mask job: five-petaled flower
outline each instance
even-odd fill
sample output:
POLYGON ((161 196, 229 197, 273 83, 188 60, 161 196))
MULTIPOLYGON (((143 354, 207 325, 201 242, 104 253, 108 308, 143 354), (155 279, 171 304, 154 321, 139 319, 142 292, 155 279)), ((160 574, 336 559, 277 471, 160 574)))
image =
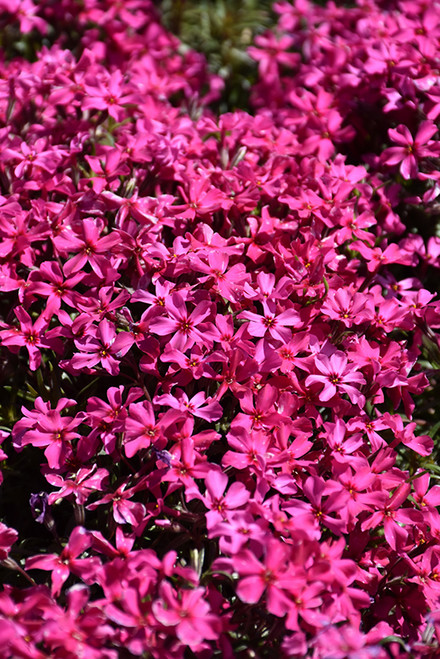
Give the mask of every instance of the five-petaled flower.
POLYGON ((365 399, 359 388, 366 383, 365 379, 359 371, 356 365, 348 362, 347 356, 342 351, 337 351, 329 356, 322 354, 316 356, 314 362, 314 367, 318 373, 309 375, 306 379, 305 384, 309 387, 316 385, 322 385, 319 395, 319 399, 324 402, 330 401, 334 396, 339 395, 347 394, 352 403, 362 406, 365 399))

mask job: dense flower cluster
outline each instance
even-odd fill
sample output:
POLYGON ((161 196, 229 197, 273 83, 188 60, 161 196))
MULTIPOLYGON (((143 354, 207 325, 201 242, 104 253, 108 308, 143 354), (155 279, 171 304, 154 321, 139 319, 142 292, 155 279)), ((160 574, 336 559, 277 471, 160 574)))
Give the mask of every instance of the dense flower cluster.
POLYGON ((41 482, 20 522, 5 505, 0 531, 0 557, 6 584, 0 594, 0 656, 7 658, 229 657, 270 656, 355 659, 439 656, 440 630, 440 490, 433 458, 434 442, 415 413, 417 397, 431 388, 428 378, 439 365, 440 304, 433 292, 440 265, 438 226, 440 179, 439 2, 358 0, 355 7, 317 6, 305 0, 275 2, 278 25, 248 48, 261 76, 251 92, 254 114, 238 110, 217 116, 211 108, 223 81, 209 72, 202 56, 184 47, 164 29, 151 0, 0 1, 2 29, 30 43, 43 37, 33 62, 18 54, 0 63, 0 334, 3 377, 28 387, 21 413, 2 434, 3 500, 12 501, 17 479, 41 482))

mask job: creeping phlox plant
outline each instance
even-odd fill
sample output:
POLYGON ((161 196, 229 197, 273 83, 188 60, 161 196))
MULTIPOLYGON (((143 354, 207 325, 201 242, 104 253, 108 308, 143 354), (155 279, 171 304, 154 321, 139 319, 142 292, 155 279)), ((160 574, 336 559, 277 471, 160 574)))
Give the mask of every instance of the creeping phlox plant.
POLYGON ((252 111, 215 112, 224 80, 209 70, 204 58, 162 27, 159 4, 146 0, 0 0, 2 51, 0 66, 0 355, 1 404, 0 655, 6 659, 288 657, 322 659, 377 659, 440 656, 440 469, 437 462, 440 303, 435 295, 440 265, 440 4, 435 0, 357 0, 355 6, 317 5, 304 0, 274 2, 275 23, 246 49, 259 75, 249 94, 252 111))

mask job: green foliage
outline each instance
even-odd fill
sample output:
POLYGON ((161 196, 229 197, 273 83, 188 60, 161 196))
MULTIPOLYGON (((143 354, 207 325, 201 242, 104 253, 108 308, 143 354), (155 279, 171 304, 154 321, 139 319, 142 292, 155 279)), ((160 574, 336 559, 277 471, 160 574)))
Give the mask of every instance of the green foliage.
POLYGON ((205 55, 211 70, 221 76, 226 82, 219 109, 222 112, 238 108, 247 109, 249 91, 256 78, 257 66, 247 53, 247 49, 251 44, 255 36, 274 26, 275 16, 271 10, 271 2, 267 0, 164 0, 160 5, 163 21, 166 27, 179 37, 183 44, 205 55))

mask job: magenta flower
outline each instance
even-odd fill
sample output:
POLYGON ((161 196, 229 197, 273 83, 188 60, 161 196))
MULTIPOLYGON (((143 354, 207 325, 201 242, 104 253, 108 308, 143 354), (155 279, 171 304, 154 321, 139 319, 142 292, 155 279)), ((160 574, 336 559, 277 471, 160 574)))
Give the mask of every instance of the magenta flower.
POLYGON ((11 528, 0 522, 0 561, 5 560, 8 556, 11 548, 13 544, 17 541, 18 537, 18 533, 15 529, 11 528))
POLYGON ((247 603, 257 603, 265 593, 267 610, 271 613, 278 616, 283 616, 291 609, 291 602, 287 591, 293 582, 299 582, 292 575, 289 563, 291 548, 271 536, 265 549, 265 554, 262 561, 258 560, 254 553, 247 549, 242 550, 232 558, 233 569, 239 574, 239 582, 237 588, 237 594, 241 600, 247 603))
POLYGON ((78 232, 65 232, 61 235, 55 237, 54 242, 58 250, 62 252, 69 253, 73 252, 78 254, 67 261, 64 267, 64 272, 67 277, 74 273, 81 271, 88 262, 93 270, 100 277, 104 277, 104 272, 108 269, 109 265, 108 255, 110 250, 118 243, 120 239, 118 235, 114 233, 101 237, 102 224, 92 218, 85 218, 81 223, 78 232))
POLYGON ((233 428, 242 426, 248 429, 252 428, 258 430, 265 428, 271 428, 287 419, 277 411, 275 405, 278 395, 277 387, 267 384, 257 391, 254 402, 254 395, 251 389, 245 389, 243 393, 240 393, 240 406, 243 412, 236 415, 231 426, 233 428))
POLYGON ((371 419, 366 416, 364 417, 355 417, 349 420, 346 427, 350 430, 361 430, 366 434, 371 446, 372 451, 375 452, 386 445, 385 441, 377 431, 386 429, 388 426, 380 417, 376 419, 371 419))
POLYGON ((174 206, 172 209, 180 211, 177 217, 183 217, 193 219, 197 216, 202 215, 216 211, 222 208, 226 210, 230 208, 233 202, 221 191, 213 186, 209 178, 205 176, 197 177, 194 172, 189 179, 189 184, 187 189, 181 187, 180 191, 186 203, 178 206, 174 206))
POLYGON ((423 522, 423 518, 421 513, 412 507, 401 507, 406 501, 411 490, 411 486, 407 483, 402 483, 395 490, 392 496, 389 496, 388 492, 380 491, 371 493, 370 498, 370 502, 375 504, 375 508, 378 510, 368 517, 362 524, 362 530, 368 530, 383 525, 383 529, 386 541, 394 551, 402 552, 408 537, 407 527, 411 528, 415 524, 419 524, 423 522))
POLYGON ((251 434, 245 427, 236 426, 227 436, 228 446, 235 450, 228 450, 224 455, 222 461, 223 467, 232 466, 236 469, 240 470, 248 468, 259 473, 264 474, 269 460, 272 456, 272 442, 269 434, 263 431, 253 429, 251 434))
POLYGON ((346 288, 329 291, 329 292, 321 308, 322 312, 332 319, 341 321, 347 327, 352 327, 352 325, 370 321, 374 316, 374 306, 371 298, 367 295, 352 291, 346 288))
MULTIPOLYGON (((21 307, 17 307, 14 311, 17 318, 20 324, 19 328, 16 327, 0 331, 0 338, 4 346, 10 346, 14 349, 23 346, 27 349, 29 356, 29 366, 30 370, 35 371, 41 365, 41 354, 39 348, 47 348, 52 349, 58 352, 62 352, 62 344, 59 338, 55 338, 59 333, 58 328, 48 331, 49 321, 45 314, 41 314, 33 323, 30 315, 21 307)), ((2 322, 3 327, 7 326, 2 322)))
POLYGON ((0 0, 0 343, 0 379, 6 393, 0 407, 0 472, 3 520, 18 530, 0 524, 0 561, 5 583, 0 590, 0 657, 35 659, 116 659, 120 656, 166 658, 257 655, 346 659, 440 655, 440 496, 434 461, 440 306, 434 295, 435 275, 440 267, 440 239, 435 236, 440 205, 439 70, 440 4, 426 0, 358 0, 354 3, 273 0, 270 30, 256 38, 241 29, 242 45, 255 58, 258 79, 249 86, 249 111, 224 107, 223 78, 210 72, 204 57, 169 33, 153 0, 0 0), (12 518, 23 504, 30 519, 12 518), (41 483, 29 500, 27 481, 41 483), (35 403, 18 410, 19 399, 35 403))
POLYGON ((224 519, 230 510, 234 510, 243 506, 248 502, 250 495, 243 483, 237 482, 232 483, 226 493, 224 492, 228 485, 228 477, 222 472, 215 470, 211 470, 206 474, 205 479, 206 490, 205 495, 200 497, 203 502, 208 509, 206 516, 207 526, 208 530, 217 523, 224 519))
MULTIPOLYGON (((138 451, 148 448, 152 444, 158 447, 164 438, 163 434, 167 427, 176 420, 176 413, 171 409, 160 416, 159 420, 156 419, 152 404, 148 401, 137 402, 130 404, 128 416, 124 423, 125 433, 124 444, 126 456, 129 458, 133 457, 138 451)), ((162 448, 165 444, 165 441, 163 441, 162 448)))
POLYGON ((105 317, 113 321, 115 320, 115 311, 121 308, 126 303, 130 296, 128 292, 124 290, 119 290, 112 286, 103 286, 97 293, 96 298, 83 300, 78 299, 75 306, 78 310, 83 311, 88 314, 89 318, 100 321, 105 317), (114 292, 117 295, 113 298, 114 292))
POLYGON ((329 617, 324 615, 318 610, 323 603, 323 598, 320 596, 325 594, 325 590, 322 583, 318 581, 310 584, 304 583, 297 586, 292 589, 292 603, 289 609, 285 623, 287 629, 301 631, 301 625, 298 618, 300 617, 309 625, 321 627, 329 623, 329 617))
POLYGON ((21 446, 29 444, 38 447, 47 447, 44 454, 51 469, 59 469, 63 467, 66 459, 72 453, 71 442, 81 436, 73 430, 81 423, 81 419, 78 417, 61 416, 60 411, 56 409, 49 409, 46 413, 38 415, 37 422, 34 427, 26 431, 21 438, 21 446))
POLYGON ((114 519, 117 524, 130 524, 136 528, 142 521, 145 515, 145 508, 142 503, 131 500, 134 494, 143 486, 143 482, 139 482, 134 486, 128 489, 126 481, 113 492, 106 494, 99 500, 88 505, 86 509, 94 510, 101 505, 112 504, 112 510, 114 519))
POLYGON ((276 306, 274 302, 263 300, 262 302, 264 315, 260 315, 253 312, 245 311, 239 314, 238 318, 249 321, 247 328, 250 335, 256 337, 263 337, 267 334, 277 341, 288 342, 291 338, 291 331, 287 328, 300 325, 300 314, 294 309, 289 309, 277 314, 276 306))
POLYGON ((106 187, 117 190, 120 185, 120 177, 126 176, 130 173, 130 169, 125 162, 124 154, 118 149, 114 147, 108 147, 102 146, 99 155, 95 156, 85 156, 90 168, 95 175, 92 179, 92 189, 98 194, 102 193, 106 187))
POLYGON ((375 476, 366 460, 358 459, 358 463, 356 464, 355 471, 349 466, 350 460, 341 468, 344 470, 337 474, 338 480, 348 492, 350 497, 346 502, 346 506, 349 514, 351 523, 355 524, 360 513, 364 511, 373 509, 373 505, 370 501, 370 496, 367 491, 371 488, 375 480, 375 476))
POLYGON ((196 588, 192 590, 186 590, 182 589, 177 593, 168 581, 163 581, 159 590, 161 599, 155 600, 152 605, 152 611, 157 621, 167 628, 172 628, 179 640, 186 646, 195 651, 200 647, 203 641, 217 638, 220 621, 214 614, 210 612, 210 607, 206 599, 206 593, 204 588, 196 588))
POLYGON ((416 576, 409 578, 409 582, 417 583, 421 585, 430 608, 436 607, 440 593, 440 586, 439 582, 440 574, 440 553, 438 547, 432 546, 426 548, 422 555, 415 560, 408 559, 416 576))
POLYGON ((161 336, 168 336, 172 335, 169 341, 170 347, 183 351, 191 347, 198 341, 204 343, 205 338, 202 330, 196 326, 211 314, 212 304, 205 300, 196 305, 195 309, 190 314, 186 307, 185 301, 181 293, 172 293, 172 295, 167 297, 164 305, 168 316, 159 316, 153 319, 150 323, 150 331, 154 334, 161 336))
POLYGON ((323 385, 318 398, 325 403, 337 395, 347 394, 352 403, 363 406, 365 399, 356 386, 361 386, 366 383, 364 377, 358 371, 358 367, 348 362, 346 355, 342 351, 337 351, 329 357, 324 354, 316 356, 314 364, 319 374, 314 374, 307 377, 305 382, 306 386, 323 385))
MULTIPOLYGON (((190 399, 182 389, 176 389, 176 396, 169 394, 160 395, 155 397, 153 402, 158 405, 166 405, 186 416, 190 414, 208 421, 216 421, 222 416, 222 407, 218 402, 209 398, 207 399, 204 392, 199 392, 190 399)), ((179 415, 176 413, 174 418, 178 418, 179 415)))
POLYGON ((84 461, 93 456, 102 442, 107 453, 112 454, 116 447, 117 433, 123 432, 126 418, 128 405, 141 397, 141 390, 133 386, 128 392, 125 403, 123 402, 124 386, 110 387, 107 392, 108 403, 97 397, 90 397, 87 404, 87 412, 79 413, 81 419, 92 428, 86 437, 82 437, 78 443, 77 452, 79 458, 84 461))
POLYGON ((151 198, 140 197, 138 190, 134 190, 133 194, 129 197, 120 196, 109 190, 103 190, 102 195, 106 200, 107 204, 112 208, 116 207, 118 210, 116 218, 118 227, 123 228, 125 225, 125 221, 128 216, 134 218, 143 225, 156 224, 158 220, 156 216, 152 214, 152 209, 151 198))
POLYGON ((414 489, 413 498, 422 511, 424 509, 433 512, 440 504, 440 485, 436 485, 430 488, 430 477, 429 473, 424 473, 413 480, 413 485, 414 489))
POLYGON ((89 336, 76 340, 75 345, 80 352, 75 354, 68 363, 76 371, 83 369, 90 369, 99 364, 109 373, 112 375, 119 373, 119 359, 127 353, 134 341, 132 335, 128 332, 116 333, 115 325, 105 318, 95 327, 91 327, 89 336))
POLYGON ((229 255, 218 251, 208 253, 208 264, 196 257, 191 259, 192 265, 196 271, 207 273, 207 277, 201 277, 199 281, 202 283, 213 280, 220 295, 225 299, 237 302, 239 298, 245 282, 247 281, 248 277, 244 264, 240 263, 229 266, 229 255))
POLYGON ((72 399, 62 398, 59 399, 54 409, 52 410, 50 403, 44 401, 39 395, 34 402, 34 409, 30 410, 24 407, 20 408, 23 416, 13 427, 12 434, 15 448, 19 451, 21 448, 21 444, 24 433, 28 430, 36 427, 41 417, 49 415, 54 411, 59 413, 68 408, 76 405, 76 401, 72 399))
MULTIPOLYGON (((125 562, 118 561, 119 564, 115 571, 120 579, 110 577, 111 583, 105 585, 109 602, 105 606, 106 616, 120 628, 130 629, 134 631, 134 638, 125 632, 126 644, 136 655, 140 656, 146 644, 145 633, 151 626, 153 621, 151 615, 151 604, 144 595, 150 596, 149 591, 156 580, 156 573, 152 566, 147 570, 143 569, 143 585, 142 590, 134 586, 132 578, 125 562)), ((151 561, 154 557, 149 557, 151 561)))
POLYGON ((3 158, 7 157, 19 162, 14 169, 14 173, 17 178, 21 178, 24 174, 29 174, 33 167, 39 168, 50 174, 54 173, 57 167, 62 161, 67 152, 58 148, 50 148, 46 150, 47 142, 43 137, 35 141, 34 145, 31 146, 25 142, 22 142, 17 150, 13 149, 6 149, 3 158))
POLYGON ((47 298, 46 307, 46 313, 48 317, 57 312, 61 306, 63 302, 74 308, 78 299, 78 294, 75 290, 76 285, 84 278, 85 273, 79 272, 70 277, 65 277, 58 263, 54 261, 44 261, 40 266, 38 270, 31 273, 27 285, 27 293, 41 295, 47 298))
POLYGON ((114 659, 114 654, 102 648, 102 643, 112 643, 114 634, 100 607, 96 607, 93 602, 89 602, 90 593, 88 587, 83 584, 76 584, 66 591, 66 608, 58 611, 45 623, 45 641, 53 654, 67 653, 71 656, 84 657, 91 659, 114 659))
POLYGON ((39 8, 30 0, 8 0, 5 7, 6 11, 15 14, 20 26, 20 31, 25 34, 30 32, 34 29, 36 29, 43 34, 47 34, 48 23, 37 14, 39 8))
POLYGON ((342 487, 335 490, 321 478, 317 476, 309 476, 303 486, 303 492, 309 503, 298 499, 293 499, 285 503, 283 507, 293 518, 293 523, 306 531, 311 539, 320 537, 319 526, 322 525, 338 535, 346 531, 347 519, 346 505, 349 497, 346 491, 342 487))
POLYGON ((108 114, 116 121, 121 121, 124 116, 124 105, 135 102, 139 102, 139 96, 130 91, 128 93, 124 88, 123 74, 118 68, 110 74, 104 71, 101 80, 94 76, 88 76, 85 81, 84 88, 86 95, 83 101, 83 107, 92 109, 103 110, 107 110, 108 114))
POLYGON ((388 133, 391 140, 400 146, 394 147, 390 147, 383 152, 382 157, 385 164, 390 166, 400 164, 400 172, 404 179, 417 178, 419 162, 424 158, 431 157, 438 157, 439 142, 433 141, 429 139, 437 132, 437 126, 430 121, 425 121, 420 126, 414 139, 406 126, 401 124, 395 129, 389 129, 388 133))
POLYGON ((239 510, 228 513, 224 521, 220 521, 213 525, 209 530, 209 537, 218 537, 220 549, 223 553, 232 556, 238 554, 249 542, 253 548, 257 546, 262 549, 266 545, 268 534, 268 525, 266 521, 260 518, 256 519, 252 514, 244 510, 239 510))
POLYGON ((356 462, 356 457, 352 454, 364 444, 361 433, 357 433, 347 437, 347 427, 341 419, 337 419, 335 423, 324 423, 325 432, 321 436, 328 445, 331 450, 332 456, 336 462, 343 464, 348 463, 354 465, 356 462))
MULTIPOLYGON (((215 398, 219 401, 228 389, 232 391, 238 396, 244 394, 248 387, 248 383, 251 376, 255 375, 258 370, 258 365, 255 360, 247 358, 243 359, 242 353, 238 350, 231 350, 227 349, 225 353, 221 352, 217 352, 212 355, 214 361, 223 361, 222 372, 215 378, 221 383, 216 393, 215 398)), ((228 339, 223 335, 226 340, 228 339)))
POLYGON ((85 467, 81 468, 69 478, 64 478, 61 474, 50 473, 46 474, 46 479, 51 485, 60 489, 50 494, 48 498, 49 505, 51 505, 61 498, 73 497, 75 501, 78 505, 84 505, 91 494, 95 491, 102 491, 104 487, 104 483, 109 475, 106 469, 100 468, 95 464, 90 468, 85 467))
POLYGON ((300 57, 298 53, 288 52, 290 47, 294 44, 294 38, 286 35, 277 38, 273 33, 269 32, 266 34, 255 37, 255 43, 257 47, 252 47, 248 48, 248 52, 254 60, 258 61, 260 76, 270 78, 278 75, 278 65, 284 65, 293 68, 298 64, 300 57))
POLYGON ((360 241, 356 241, 351 244, 351 248, 359 251, 362 256, 367 260, 367 267, 370 272, 376 272, 381 266, 392 263, 400 263, 404 265, 415 265, 415 260, 414 255, 400 248, 397 244, 393 243, 387 246, 383 250, 379 247, 371 247, 360 241))
POLYGON ((199 379, 202 377, 215 378, 216 372, 206 363, 212 360, 207 354, 206 350, 202 350, 199 346, 196 345, 191 348, 190 354, 186 354, 180 350, 166 347, 163 353, 160 357, 160 362, 172 364, 167 371, 167 381, 184 386, 193 379, 199 379))
POLYGON ((27 559, 26 564, 26 569, 34 569, 47 570, 52 572, 52 585, 51 590, 53 595, 56 596, 60 593, 63 585, 69 576, 71 572, 78 575, 86 582, 93 578, 94 573, 101 563, 97 557, 77 558, 82 554, 91 546, 91 536, 84 528, 79 526, 74 528, 70 536, 68 544, 65 546, 60 555, 54 554, 41 554, 27 559))
POLYGON ((161 480, 172 482, 183 483, 185 487, 185 493, 188 500, 200 494, 194 480, 196 478, 204 478, 209 471, 209 465, 204 457, 204 460, 196 449, 195 443, 191 437, 184 437, 173 453, 169 468, 163 476, 161 480))

